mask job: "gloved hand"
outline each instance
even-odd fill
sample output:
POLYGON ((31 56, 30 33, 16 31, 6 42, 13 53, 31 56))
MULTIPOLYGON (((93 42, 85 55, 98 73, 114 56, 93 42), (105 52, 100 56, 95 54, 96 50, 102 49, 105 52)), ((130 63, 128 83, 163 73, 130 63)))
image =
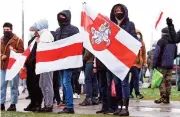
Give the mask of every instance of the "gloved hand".
POLYGON ((174 21, 172 19, 168 17, 166 20, 166 22, 168 26, 172 26, 173 25, 172 21, 174 21))

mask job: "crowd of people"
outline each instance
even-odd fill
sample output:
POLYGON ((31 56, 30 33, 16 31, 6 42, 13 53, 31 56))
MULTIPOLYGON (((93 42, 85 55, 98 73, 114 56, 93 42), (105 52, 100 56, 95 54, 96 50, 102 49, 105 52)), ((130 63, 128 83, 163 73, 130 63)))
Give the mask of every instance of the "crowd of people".
MULTIPOLYGON (((162 36, 161 38, 154 47, 152 53, 153 57, 146 59, 146 48, 144 42, 142 33, 135 28, 135 24, 128 18, 128 10, 126 6, 122 4, 117 4, 113 6, 110 15, 110 20, 118 26, 122 28, 140 42, 141 42, 142 46, 133 65, 124 80, 122 81, 116 76, 98 59, 92 53, 85 49, 83 52, 83 68, 60 70, 61 71, 48 72, 36 75, 35 71, 36 57, 36 50, 38 42, 45 43, 52 43, 50 42, 61 40, 73 35, 79 33, 79 29, 71 24, 71 12, 68 10, 64 10, 57 14, 57 20, 60 28, 54 31, 48 31, 48 21, 44 19, 37 22, 29 28, 31 38, 28 43, 29 46, 34 40, 36 41, 31 53, 26 62, 24 68, 27 73, 27 86, 30 102, 28 106, 23 111, 44 112, 52 112, 55 100, 58 106, 64 106, 63 111, 58 112, 59 114, 68 113, 72 114, 75 113, 74 108, 73 98, 79 98, 82 92, 86 94, 85 99, 78 105, 83 106, 97 105, 102 102, 102 109, 96 112, 98 114, 104 114, 113 113, 114 115, 125 116, 129 116, 129 102, 130 98, 135 98, 142 99, 145 97, 140 93, 139 86, 139 81, 143 78, 142 71, 142 67, 148 67, 152 73, 153 69, 157 69, 164 75, 163 81, 160 86, 160 94, 161 98, 155 101, 155 103, 170 103, 171 82, 173 62, 177 54, 177 49, 176 44, 180 42, 180 30, 177 34, 170 18, 167 19, 167 27, 162 29, 162 36), (79 82, 79 78, 81 71, 84 71, 85 77, 85 84, 82 86, 79 82), (114 83, 116 95, 112 95, 112 81, 114 83), (63 92, 63 96, 60 96, 59 90, 60 86, 63 92), (135 97, 133 94, 133 88, 135 92, 135 97), (42 102, 45 103, 42 109, 42 102), (128 80, 131 75, 131 81, 128 80)), ((0 91, 1 95, 0 99, 1 105, 1 111, 5 110, 6 95, 7 81, 5 81, 5 76, 7 67, 11 49, 12 50, 18 53, 22 53, 24 49, 23 41, 13 33, 13 25, 7 22, 3 24, 4 35, 1 39, 1 87, 0 91)), ((7 111, 16 111, 16 104, 18 104, 18 96, 19 74, 10 82, 11 90, 11 104, 7 111)), ((23 85, 26 88, 25 82, 23 85)))

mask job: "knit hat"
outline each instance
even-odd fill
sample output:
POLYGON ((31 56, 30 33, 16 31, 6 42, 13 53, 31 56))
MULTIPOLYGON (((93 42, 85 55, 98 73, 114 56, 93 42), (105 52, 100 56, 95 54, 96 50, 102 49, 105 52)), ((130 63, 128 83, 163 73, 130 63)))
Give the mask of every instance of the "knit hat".
POLYGON ((48 29, 48 21, 45 19, 41 19, 43 20, 40 20, 34 24, 34 25, 29 28, 32 29, 36 31, 39 31, 44 29, 48 29))

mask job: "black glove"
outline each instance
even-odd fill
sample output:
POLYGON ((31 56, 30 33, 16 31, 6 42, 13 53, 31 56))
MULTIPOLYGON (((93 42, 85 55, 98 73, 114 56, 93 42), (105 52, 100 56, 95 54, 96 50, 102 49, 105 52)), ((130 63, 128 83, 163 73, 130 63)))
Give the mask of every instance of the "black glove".
POLYGON ((168 17, 166 20, 166 22, 168 26, 172 26, 173 25, 172 21, 174 21, 172 19, 168 17))

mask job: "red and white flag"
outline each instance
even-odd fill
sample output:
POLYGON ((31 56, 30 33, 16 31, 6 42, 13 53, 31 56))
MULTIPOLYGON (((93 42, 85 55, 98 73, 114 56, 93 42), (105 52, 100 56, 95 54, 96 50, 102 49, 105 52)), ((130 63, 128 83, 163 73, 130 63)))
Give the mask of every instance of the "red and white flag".
POLYGON ((156 17, 155 25, 155 29, 156 31, 160 31, 164 28, 167 27, 166 20, 168 16, 168 14, 163 12, 164 11, 160 11, 156 17))
POLYGON ((78 68, 83 66, 82 53, 83 49, 82 40, 82 35, 79 33, 70 37, 57 41, 50 43, 38 43, 36 55, 36 74, 53 71, 66 69, 73 68, 78 68))
POLYGON ((23 69, 24 64, 29 56, 34 45, 35 41, 35 39, 26 50, 22 53, 17 53, 11 50, 9 60, 7 69, 6 74, 6 78, 4 79, 8 80, 11 80, 18 74, 21 69, 22 67, 23 69))
POLYGON ((106 17, 96 12, 86 4, 83 5, 83 10, 81 14, 81 25, 84 30, 85 31, 82 31, 84 35, 84 40, 83 44, 86 49, 87 49, 99 59, 107 68, 119 78, 122 80, 126 77, 127 74, 134 62, 141 46, 141 43, 124 30, 112 22, 106 17))

